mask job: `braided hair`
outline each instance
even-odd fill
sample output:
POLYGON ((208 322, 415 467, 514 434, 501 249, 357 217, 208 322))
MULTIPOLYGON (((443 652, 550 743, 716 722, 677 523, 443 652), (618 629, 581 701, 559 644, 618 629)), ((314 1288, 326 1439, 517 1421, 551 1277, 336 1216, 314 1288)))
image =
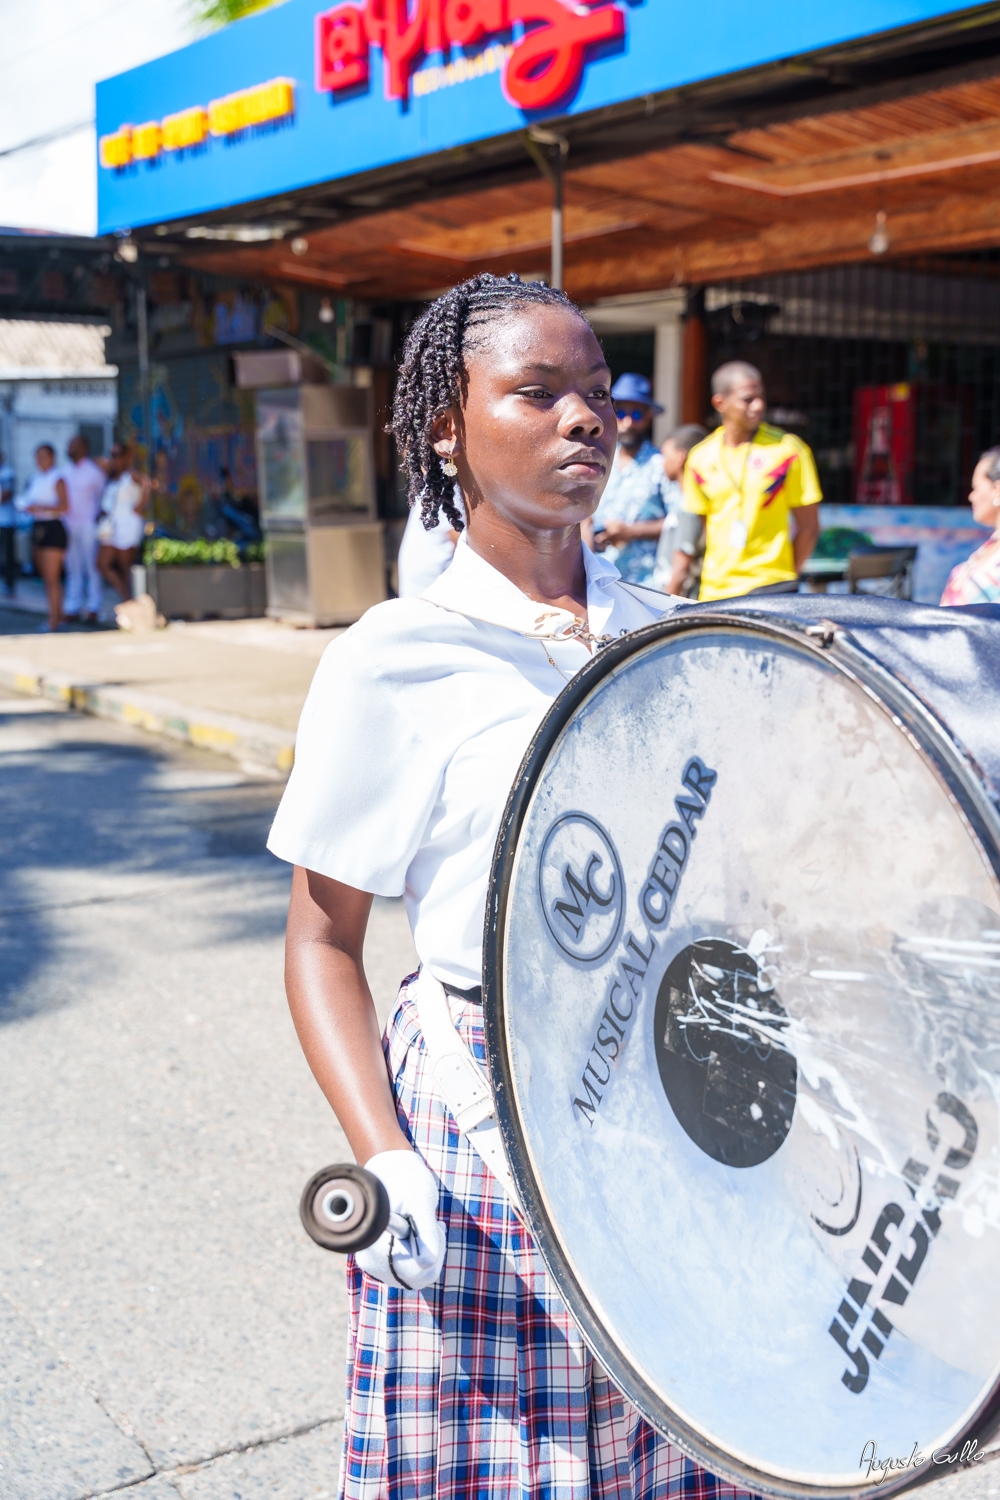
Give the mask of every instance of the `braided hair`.
POLYGON ((395 437, 407 481, 409 504, 421 503, 421 523, 429 531, 437 525, 441 511, 456 531, 464 529, 464 516, 455 498, 456 480, 444 474, 441 463, 431 444, 431 426, 436 417, 464 400, 468 375, 464 357, 482 341, 475 331, 531 304, 555 305, 577 310, 565 293, 542 282, 521 282, 516 272, 505 278, 484 272, 453 287, 431 305, 414 324, 406 339, 394 400, 392 421, 388 429, 395 437))

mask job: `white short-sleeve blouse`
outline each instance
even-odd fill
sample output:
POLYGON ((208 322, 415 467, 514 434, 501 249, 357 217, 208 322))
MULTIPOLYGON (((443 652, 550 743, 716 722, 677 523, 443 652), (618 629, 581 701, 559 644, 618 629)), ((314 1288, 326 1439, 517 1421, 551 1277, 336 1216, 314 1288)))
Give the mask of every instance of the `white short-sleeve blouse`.
MULTIPOLYGON (((490 867, 502 811, 523 755, 544 714, 567 680, 591 658, 578 640, 541 639, 538 634, 573 618, 532 601, 468 547, 463 537, 451 566, 421 597, 379 604, 325 650, 299 723, 294 767, 267 842, 274 855, 357 888, 385 896, 403 895, 418 956, 439 980, 465 989, 480 983, 484 916, 490 867)), ((595 636, 627 632, 657 619, 668 601, 661 595, 623 585, 615 567, 584 548, 590 629, 595 636)))

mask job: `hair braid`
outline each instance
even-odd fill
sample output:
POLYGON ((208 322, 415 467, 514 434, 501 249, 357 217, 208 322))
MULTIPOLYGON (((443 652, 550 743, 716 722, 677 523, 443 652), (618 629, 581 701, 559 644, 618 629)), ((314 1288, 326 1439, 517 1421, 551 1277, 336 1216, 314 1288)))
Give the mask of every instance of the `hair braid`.
POLYGON ((459 284, 432 303, 411 328, 406 340, 393 405, 393 417, 388 429, 395 437, 407 483, 409 504, 421 503, 421 519, 426 530, 434 529, 442 511, 455 531, 464 528, 464 518, 455 497, 456 480, 444 474, 440 461, 431 444, 431 426, 437 416, 464 401, 468 376, 464 356, 478 343, 475 330, 530 304, 558 305, 577 310, 566 294, 541 282, 521 282, 516 273, 504 279, 485 272, 459 284))

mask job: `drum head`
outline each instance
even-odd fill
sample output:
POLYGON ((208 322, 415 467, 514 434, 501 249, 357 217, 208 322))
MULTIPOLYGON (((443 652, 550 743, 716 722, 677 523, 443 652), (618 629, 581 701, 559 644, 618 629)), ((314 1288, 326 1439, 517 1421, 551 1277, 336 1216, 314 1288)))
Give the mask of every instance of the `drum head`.
POLYGON ((981 1425, 1000 1377, 1000 1200, 997 1099, 1000 1092, 1000 895, 996 812, 964 757, 910 693, 861 652, 758 617, 703 613, 655 625, 605 650, 564 692, 538 733, 508 807, 495 863, 486 958, 486 1034, 506 1148, 531 1227, 557 1285, 595 1353, 641 1411, 709 1468, 777 1495, 899 1487, 926 1461, 981 1425), (864 1465, 874 1442, 878 1459, 912 1460, 887 1476, 864 1465))

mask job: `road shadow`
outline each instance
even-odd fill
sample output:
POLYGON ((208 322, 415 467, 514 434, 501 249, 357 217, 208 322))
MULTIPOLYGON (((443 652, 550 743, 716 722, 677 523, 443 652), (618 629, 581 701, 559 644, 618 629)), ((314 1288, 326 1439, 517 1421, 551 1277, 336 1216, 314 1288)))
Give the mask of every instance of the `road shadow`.
MULTIPOLYGON (((60 958, 59 914, 69 906, 90 908, 99 923, 103 903, 128 899, 130 883, 138 895, 161 875, 165 881, 187 876, 231 875, 235 890, 249 880, 273 889, 274 899, 251 901, 246 912, 227 899, 220 911, 217 940, 225 942, 280 934, 284 924, 287 869, 265 852, 266 835, 282 789, 280 783, 248 781, 224 759, 175 747, 63 712, 31 712, 25 700, 0 698, 0 1024, 43 1007, 32 982, 43 967, 60 958)), ((71 982, 59 990, 72 996, 71 982)))

